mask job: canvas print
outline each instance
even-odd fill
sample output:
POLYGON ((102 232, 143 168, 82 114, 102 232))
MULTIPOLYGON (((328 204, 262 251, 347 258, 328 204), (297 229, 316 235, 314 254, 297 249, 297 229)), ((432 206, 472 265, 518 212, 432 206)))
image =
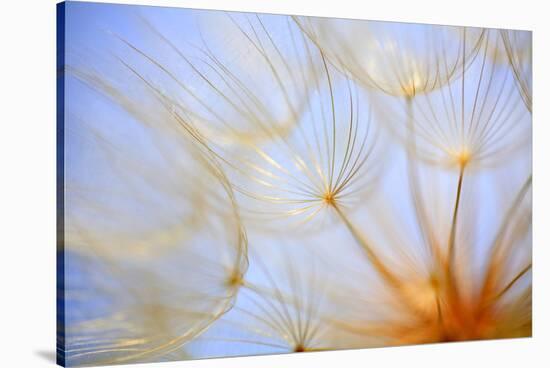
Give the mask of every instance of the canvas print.
POLYGON ((62 366, 88 366, 394 346, 531 336, 532 242, 532 45, 529 31, 142 6, 66 2, 57 5, 58 93, 58 308, 57 358, 62 366))

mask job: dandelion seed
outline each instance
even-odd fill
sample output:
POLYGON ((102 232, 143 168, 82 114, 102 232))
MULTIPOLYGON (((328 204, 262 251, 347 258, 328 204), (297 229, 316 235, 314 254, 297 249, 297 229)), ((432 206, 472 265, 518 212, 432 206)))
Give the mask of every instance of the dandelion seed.
MULTIPOLYGON (((107 110, 123 108, 121 116, 116 121, 96 119, 93 125, 81 119, 74 118, 66 122, 67 131, 72 135, 74 145, 67 147, 66 222, 66 250, 86 257, 92 269, 101 266, 102 274, 95 274, 85 285, 74 290, 67 284, 67 293, 77 292, 90 298, 78 321, 66 326, 66 361, 70 364, 107 364, 138 361, 160 357, 178 356, 181 346, 199 334, 230 308, 240 285, 232 280, 245 273, 247 266, 247 240, 232 187, 218 163, 191 140, 185 140, 183 134, 167 134, 164 119, 172 119, 169 105, 158 104, 157 96, 145 92, 136 100, 126 99, 123 92, 109 87, 109 80, 98 78, 87 70, 74 69, 74 75, 108 98, 102 108, 107 110), (93 305, 106 305, 98 315, 93 305)), ((78 105, 72 105, 74 116, 78 116, 78 105)), ((70 256, 65 264, 76 262, 70 256)), ((79 279, 78 272, 69 276, 79 279)), ((171 121, 171 129, 177 126, 171 121)))
MULTIPOLYGON (((435 237, 439 253, 433 255, 420 253, 419 262, 410 263, 409 259, 418 259, 413 255, 425 248, 420 244, 414 245, 399 243, 392 245, 391 259, 397 268, 398 288, 393 287, 383 280, 368 287, 361 283, 346 282, 334 297, 335 303, 353 300, 357 305, 340 307, 349 311, 346 319, 338 321, 337 325, 344 330, 359 336, 373 337, 381 345, 392 345, 527 336, 531 335, 531 308, 530 299, 531 285, 530 222, 528 194, 531 190, 529 177, 508 203, 508 209, 498 222, 490 230, 485 226, 482 233, 490 232, 492 236, 480 235, 481 239, 471 239, 472 234, 481 234, 474 226, 484 226, 480 223, 463 221, 479 210, 478 206, 470 206, 471 212, 462 212, 458 226, 449 223, 442 232, 434 216, 428 223, 431 233, 442 235, 435 237), (456 226, 456 248, 454 256, 447 252, 445 234, 451 226, 456 226), (487 252, 474 249, 474 244, 487 252), (449 263, 455 266, 449 269, 449 263)), ((463 199, 471 204, 475 197, 467 196, 463 199)), ((354 276, 355 279, 366 279, 366 276, 354 276)), ((393 225, 397 224, 397 217, 393 215, 393 225)))
POLYGON ((443 86, 457 77, 462 66, 469 63, 470 58, 476 54, 484 32, 473 29, 468 30, 468 35, 477 40, 465 48, 461 41, 464 27, 439 26, 412 24, 403 25, 389 22, 363 21, 325 18, 295 17, 296 21, 308 36, 319 46, 332 62, 364 86, 378 90, 391 95, 411 98, 419 94, 428 93, 443 86), (466 58, 461 57, 464 53, 466 58))
MULTIPOLYGON (((247 121, 265 133, 271 139, 256 141, 248 139, 240 140, 240 146, 226 146, 223 139, 214 139, 196 114, 188 112, 194 109, 180 101, 174 115, 180 124, 224 165, 237 192, 253 200, 243 204, 244 212, 255 216, 285 219, 294 218, 301 224, 308 223, 319 214, 326 203, 324 199, 328 192, 343 205, 357 202, 372 186, 374 167, 366 161, 373 162, 373 146, 376 136, 369 117, 359 102, 359 92, 351 86, 349 81, 328 65, 322 52, 310 42, 288 18, 286 24, 291 30, 291 50, 303 60, 302 64, 294 65, 291 86, 308 91, 307 100, 300 112, 296 111, 292 117, 295 121, 293 129, 282 133, 276 124, 258 117, 247 121), (263 202, 260 209, 254 201, 263 202)), ((259 103, 250 91, 243 95, 228 95, 220 92, 224 86, 234 90, 246 88, 243 81, 236 79, 233 70, 226 68, 218 70, 219 76, 213 79, 201 73, 191 60, 183 59, 191 68, 199 79, 200 90, 207 90, 223 99, 228 105, 238 106, 244 103, 253 105, 259 103)), ((277 43, 260 18, 245 18, 249 30, 232 18, 242 37, 255 48, 262 50, 266 47, 279 50, 277 43)), ((173 97, 165 95, 139 71, 133 69, 168 106, 174 106, 173 97)), ((291 65, 277 66, 262 52, 262 62, 278 78, 279 72, 291 65)), ((174 75, 149 57, 145 56, 155 68, 168 75, 174 75)), ((288 97, 287 85, 279 83, 274 91, 288 97)), ((217 123, 223 124, 223 113, 220 109, 207 120, 217 119, 217 123)), ((144 56, 143 52, 138 52, 138 56, 144 56)))
POLYGON ((193 351, 200 350, 202 344, 224 344, 223 354, 226 355, 238 350, 238 346, 247 346, 251 351, 292 352, 306 352, 326 350, 336 347, 338 342, 332 337, 331 328, 326 315, 330 308, 325 302, 329 287, 322 277, 315 261, 310 258, 309 262, 294 264, 293 257, 302 257, 305 253, 299 248, 282 245, 272 251, 262 247, 261 252, 251 252, 251 268, 245 278, 236 303, 232 310, 222 317, 214 327, 190 345, 189 349, 193 351))
POLYGON ((486 31, 486 36, 481 44, 481 50, 472 60, 468 69, 464 68, 460 77, 455 81, 436 91, 418 96, 411 100, 400 103, 396 100, 378 95, 380 118, 383 110, 391 114, 383 113, 389 125, 407 144, 414 144, 413 151, 425 162, 449 168, 466 167, 470 168, 494 166, 504 162, 519 150, 527 146, 531 131, 528 112, 522 104, 521 97, 513 82, 513 71, 492 61, 502 49, 491 47, 499 41, 497 32, 486 31))

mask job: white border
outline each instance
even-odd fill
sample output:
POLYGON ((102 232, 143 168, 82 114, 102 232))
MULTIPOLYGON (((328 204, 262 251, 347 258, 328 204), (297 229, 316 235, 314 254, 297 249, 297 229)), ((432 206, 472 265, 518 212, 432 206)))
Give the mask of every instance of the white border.
MULTIPOLYGON (((0 367, 33 367, 50 366, 55 340, 55 0, 17 1, 3 2, 0 25, 0 128, 0 238, 0 336, 0 367)), ((324 2, 304 0, 155 0, 113 1, 125 3, 340 17, 523 29, 534 30, 534 288, 534 337, 530 339, 477 342, 277 356, 223 359, 157 364, 147 367, 243 367, 399 367, 403 366, 436 367, 493 367, 548 366, 550 345, 550 311, 549 294, 550 274, 549 241, 550 215, 548 162, 550 158, 549 126, 550 122, 550 20, 545 2, 540 0, 457 0, 453 1, 435 0, 337 0, 324 2)))

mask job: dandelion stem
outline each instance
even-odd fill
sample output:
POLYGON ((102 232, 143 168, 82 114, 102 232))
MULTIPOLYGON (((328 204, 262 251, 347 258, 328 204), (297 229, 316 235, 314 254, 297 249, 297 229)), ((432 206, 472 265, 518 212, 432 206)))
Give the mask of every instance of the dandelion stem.
POLYGON ((531 187, 532 181, 532 175, 529 175, 517 194, 515 198, 509 207, 501 222, 500 227, 492 244, 490 256, 485 267, 486 268, 483 285, 480 297, 485 298, 491 295, 496 282, 498 273, 500 269, 499 264, 502 264, 506 262, 506 256, 510 256, 510 252, 505 253, 503 249, 506 243, 504 239, 507 230, 512 219, 516 214, 531 187))
POLYGON ((369 260, 379 275, 383 277, 383 279, 392 285, 393 287, 398 288, 400 285, 399 281, 395 274, 393 274, 375 252, 366 238, 355 226, 347 216, 337 204, 333 203, 332 205, 339 217, 344 223, 354 238, 365 252, 369 260))
POLYGON ((433 242, 427 229, 426 222, 426 213, 419 190, 418 176, 416 163, 415 161, 416 149, 414 115, 412 101, 413 97, 406 97, 407 121, 407 125, 409 130, 407 150, 407 169, 410 193, 412 200, 419 230, 424 242, 427 246, 430 256, 434 257, 438 255, 438 249, 434 247, 435 242, 433 242))
POLYGON ((464 176, 465 165, 460 165, 460 171, 457 186, 456 195, 453 213, 450 235, 449 237, 448 250, 447 276, 450 283, 453 284, 452 280, 453 276, 452 275, 455 252, 456 234, 458 215, 458 210, 459 208, 464 176))
POLYGON ((512 288, 512 286, 532 268, 532 264, 530 263, 519 272, 502 290, 496 295, 494 299, 498 299, 500 298, 512 288))

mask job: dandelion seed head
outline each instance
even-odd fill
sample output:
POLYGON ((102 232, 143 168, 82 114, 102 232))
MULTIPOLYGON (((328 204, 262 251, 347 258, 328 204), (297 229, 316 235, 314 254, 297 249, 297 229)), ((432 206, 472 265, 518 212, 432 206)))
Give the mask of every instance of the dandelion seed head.
POLYGON ((156 16, 108 33, 108 56, 68 56, 66 92, 72 96, 66 123, 65 253, 67 278, 66 352, 69 364, 117 363, 227 355, 315 351, 331 349, 523 336, 531 335, 531 248, 530 177, 531 119, 530 34, 470 28, 250 14, 201 12, 191 17, 196 11, 172 9, 179 17, 177 27, 156 16))

